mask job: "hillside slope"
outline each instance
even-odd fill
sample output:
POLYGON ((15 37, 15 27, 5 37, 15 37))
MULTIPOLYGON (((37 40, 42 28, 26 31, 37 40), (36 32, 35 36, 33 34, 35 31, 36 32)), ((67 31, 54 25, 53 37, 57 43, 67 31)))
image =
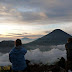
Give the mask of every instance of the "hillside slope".
POLYGON ((43 45, 47 46, 52 45, 58 45, 65 44, 66 43, 68 38, 72 37, 72 36, 63 31, 59 29, 57 29, 48 34, 34 41, 27 44, 25 45, 43 45))

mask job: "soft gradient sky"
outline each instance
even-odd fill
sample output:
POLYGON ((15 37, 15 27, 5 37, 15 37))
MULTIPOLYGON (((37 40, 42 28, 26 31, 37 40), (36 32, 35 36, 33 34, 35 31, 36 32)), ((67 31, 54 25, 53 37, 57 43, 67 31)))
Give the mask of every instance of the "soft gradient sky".
POLYGON ((47 34, 53 30, 56 29, 61 29, 68 33, 72 35, 72 0, 0 0, 0 41, 3 40, 13 40, 11 39, 15 40, 17 38, 21 38, 26 37, 35 39, 36 38, 42 37, 42 36, 47 34))

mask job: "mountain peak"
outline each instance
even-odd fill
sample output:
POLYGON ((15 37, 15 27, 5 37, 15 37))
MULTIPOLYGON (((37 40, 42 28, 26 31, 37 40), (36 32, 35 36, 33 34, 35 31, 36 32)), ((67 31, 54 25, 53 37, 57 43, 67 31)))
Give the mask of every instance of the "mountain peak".
POLYGON ((31 44, 44 45, 56 45, 65 44, 66 43, 68 38, 72 37, 72 36, 60 29, 56 29, 54 30, 50 33, 36 40, 29 44, 31 44))
POLYGON ((64 30, 58 29, 53 30, 56 31, 62 31, 64 30))
POLYGON ((51 32, 52 33, 66 33, 67 35, 67 33, 60 29, 56 29, 51 32))
POLYGON ((59 37, 63 37, 66 36, 64 37, 68 36, 66 37, 70 36, 71 36, 71 35, 60 29, 56 29, 54 30, 49 34, 59 37))

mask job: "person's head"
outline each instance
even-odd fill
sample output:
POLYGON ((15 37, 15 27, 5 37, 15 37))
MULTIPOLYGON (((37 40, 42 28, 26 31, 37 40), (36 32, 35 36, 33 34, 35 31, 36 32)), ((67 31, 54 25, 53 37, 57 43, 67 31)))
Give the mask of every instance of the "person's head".
POLYGON ((15 41, 15 45, 18 46, 22 45, 22 43, 20 39, 18 39, 15 41))
POLYGON ((72 38, 68 38, 68 43, 71 42, 72 42, 72 38))

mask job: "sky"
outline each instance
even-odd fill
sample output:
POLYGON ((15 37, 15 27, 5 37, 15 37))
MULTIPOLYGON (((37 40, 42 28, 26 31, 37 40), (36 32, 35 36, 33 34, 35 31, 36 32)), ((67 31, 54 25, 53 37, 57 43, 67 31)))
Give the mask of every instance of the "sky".
POLYGON ((68 33, 72 35, 72 0, 0 0, 0 41, 3 40, 16 40, 14 39, 20 38, 20 39, 25 37, 35 39, 43 36, 51 32, 52 30, 57 29, 61 29, 68 33))

